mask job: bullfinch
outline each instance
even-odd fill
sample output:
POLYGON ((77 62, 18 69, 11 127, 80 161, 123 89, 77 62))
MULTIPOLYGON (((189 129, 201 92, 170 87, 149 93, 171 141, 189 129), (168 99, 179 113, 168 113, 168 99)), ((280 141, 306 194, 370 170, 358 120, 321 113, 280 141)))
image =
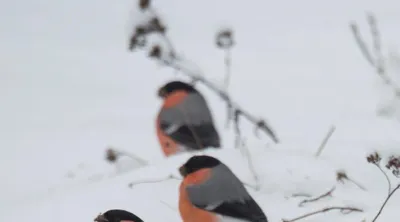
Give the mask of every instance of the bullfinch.
POLYGON ((111 209, 113 210, 108 210, 108 211, 102 214, 101 214, 94 219, 95 222, 142 222, 144 221, 137 216, 130 212, 124 210, 118 209, 111 209))
POLYGON ((220 137, 214 124, 212 115, 206 101, 199 91, 198 91, 190 84, 180 81, 171 81, 159 88, 158 95, 163 101, 163 103, 156 120, 157 135, 160 145, 165 156, 169 156, 179 152, 201 150, 208 148, 220 148, 220 137))
POLYGON ((246 222, 268 222, 267 218, 263 211, 247 191, 241 182, 228 167, 217 159, 213 157, 205 155, 197 155, 192 157, 184 164, 179 168, 179 172, 184 178, 180 186, 179 209, 181 217, 184 222, 225 222, 229 221, 246 222))

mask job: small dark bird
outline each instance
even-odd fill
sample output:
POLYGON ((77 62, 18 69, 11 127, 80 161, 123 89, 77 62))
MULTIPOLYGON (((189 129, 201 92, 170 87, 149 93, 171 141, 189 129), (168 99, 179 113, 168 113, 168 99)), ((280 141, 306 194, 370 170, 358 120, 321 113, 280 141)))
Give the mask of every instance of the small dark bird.
POLYGON ((185 151, 202 150, 211 147, 216 148, 220 148, 221 144, 220 137, 214 125, 213 118, 210 110, 206 101, 199 91, 198 91, 190 84, 179 81, 171 81, 159 88, 158 95, 163 100, 163 104, 158 114, 156 121, 157 134, 160 145, 165 156, 169 156, 181 152, 185 151))
POLYGON ((144 221, 137 216, 130 212, 124 210, 116 209, 111 209, 113 210, 108 210, 108 211, 102 214, 101 214, 94 219, 95 222, 142 222, 144 221))
POLYGON ((229 221, 244 222, 268 222, 267 218, 263 211, 260 207, 247 191, 241 182, 227 166, 214 157, 204 155, 192 156, 185 164, 179 168, 179 172, 184 178, 180 186, 179 209, 181 217, 184 222, 225 222, 229 221))

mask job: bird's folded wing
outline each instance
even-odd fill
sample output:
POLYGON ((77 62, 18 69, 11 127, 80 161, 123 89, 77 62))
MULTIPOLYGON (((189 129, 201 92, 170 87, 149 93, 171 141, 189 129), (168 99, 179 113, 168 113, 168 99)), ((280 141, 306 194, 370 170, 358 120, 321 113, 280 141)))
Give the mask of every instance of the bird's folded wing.
POLYGON ((199 94, 195 93, 191 93, 184 98, 182 102, 172 107, 166 108, 161 111, 159 115, 160 127, 164 132, 167 135, 179 143, 194 149, 200 149, 205 145, 201 143, 212 144, 219 144, 219 136, 213 124, 213 120, 209 109, 203 97, 199 94))
POLYGON ((248 193, 239 179, 223 164, 213 168, 210 178, 202 184, 191 185, 187 187, 188 196, 193 205, 204 210, 216 213, 224 216, 228 216, 252 222, 267 222, 266 217, 262 210, 254 200, 248 193))

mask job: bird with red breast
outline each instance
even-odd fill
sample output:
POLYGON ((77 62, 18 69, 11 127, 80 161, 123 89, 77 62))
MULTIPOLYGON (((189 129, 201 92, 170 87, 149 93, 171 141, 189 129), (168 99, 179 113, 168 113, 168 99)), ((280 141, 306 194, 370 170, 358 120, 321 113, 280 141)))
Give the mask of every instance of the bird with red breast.
POLYGON ((158 89, 158 96, 164 101, 156 119, 156 125, 157 137, 163 152, 166 157, 174 154, 187 151, 197 151, 209 148, 220 148, 221 144, 220 137, 214 124, 213 117, 207 102, 201 93, 195 89, 193 85, 180 81, 170 81, 158 89))
POLYGON ((226 165, 216 158, 205 155, 197 155, 192 157, 178 169, 183 178, 184 178, 180 185, 179 192, 179 209, 181 217, 184 222, 251 222, 268 222, 266 215, 261 208, 248 192, 242 183, 230 169, 226 165))

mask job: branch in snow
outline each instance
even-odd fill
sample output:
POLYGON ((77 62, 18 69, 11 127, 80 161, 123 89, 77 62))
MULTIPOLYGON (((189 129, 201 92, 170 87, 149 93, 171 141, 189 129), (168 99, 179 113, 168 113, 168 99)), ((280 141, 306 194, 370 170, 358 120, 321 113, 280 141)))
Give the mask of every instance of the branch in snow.
POLYGON ((325 213, 329 211, 335 210, 339 210, 342 214, 347 214, 353 212, 363 212, 363 210, 358 208, 350 207, 328 207, 323 209, 309 213, 303 215, 292 219, 282 219, 282 222, 292 222, 301 220, 305 218, 319 214, 325 213))
POLYGON ((388 196, 391 192, 391 183, 389 177, 383 169, 381 168, 380 164, 382 157, 381 159, 380 155, 376 152, 367 157, 367 161, 372 164, 376 166, 385 177, 388 184, 388 196))
POLYGON ((312 195, 305 193, 296 193, 294 194, 293 194, 290 196, 294 198, 299 197, 304 197, 311 198, 312 196, 312 195))
POLYGON ((382 212, 387 203, 394 193, 400 188, 400 184, 398 184, 397 187, 394 188, 389 194, 380 208, 380 209, 377 214, 372 221, 373 222, 375 222, 378 218, 382 212))
POLYGON ((241 147, 242 147, 242 151, 244 155, 247 160, 248 165, 249 169, 251 172, 253 176, 254 180, 256 184, 255 186, 247 185, 253 188, 254 190, 259 191, 261 187, 259 178, 253 163, 250 152, 247 146, 243 144, 241 147))
POLYGON ((227 30, 222 30, 216 34, 216 46, 221 49, 225 51, 225 57, 224 61, 226 70, 224 82, 224 86, 225 90, 227 90, 231 76, 231 50, 235 43, 234 44, 233 35, 233 31, 229 29, 225 29, 227 30))
MULTIPOLYGON (((372 221, 373 222, 375 222, 381 214, 387 203, 396 191, 400 188, 400 184, 399 184, 393 189, 392 190, 391 182, 388 175, 385 172, 380 165, 382 159, 380 155, 376 152, 367 157, 367 161, 372 164, 373 164, 378 167, 378 168, 384 175, 388 183, 388 194, 385 200, 381 206, 378 212, 372 221)), ((385 166, 387 169, 392 170, 392 174, 397 177, 400 177, 400 156, 398 157, 391 156, 385 166)))
POLYGON ((159 200, 160 202, 161 203, 167 207, 171 210, 175 212, 176 212, 179 210, 175 208, 166 202, 162 200, 159 200))
POLYGON ((326 146, 327 143, 330 138, 333 134, 336 128, 335 125, 332 125, 320 145, 317 152, 316 151, 315 157, 319 157, 322 152, 326 146))
MULTIPOLYGON (((304 193, 300 193, 292 194, 291 198, 292 197, 304 197, 309 198, 304 200, 299 203, 299 207, 301 207, 306 203, 315 202, 320 200, 326 197, 331 196, 333 192, 336 188, 336 185, 334 185, 329 191, 321 195, 314 198, 312 198, 312 195, 304 193)), ((341 183, 345 183, 345 181, 349 181, 355 185, 362 190, 367 191, 367 189, 359 183, 348 177, 345 171, 341 170, 340 170, 336 172, 336 181, 341 183)))
POLYGON ((329 191, 321 195, 314 198, 308 199, 306 199, 302 201, 299 203, 299 207, 303 207, 304 205, 304 204, 312 202, 316 202, 322 199, 327 197, 331 197, 333 192, 336 188, 336 186, 333 186, 329 191))
POLYGON ((385 61, 382 54, 381 45, 381 39, 375 16, 372 14, 368 14, 367 19, 373 41, 372 46, 373 50, 370 50, 360 34, 358 25, 354 21, 350 25, 351 29, 357 44, 365 58, 375 70, 376 72, 388 86, 392 88, 395 94, 400 98, 400 87, 396 83, 388 74, 384 63, 385 61))
MULTIPOLYGON (((243 117, 253 124, 255 125, 255 132, 258 137, 257 130, 261 130, 269 136, 276 143, 280 142, 275 133, 265 120, 256 117, 249 112, 245 110, 232 100, 226 90, 221 88, 212 82, 205 78, 201 70, 194 70, 193 67, 188 67, 189 61, 183 58, 183 56, 177 54, 176 51, 166 33, 166 26, 162 24, 157 13, 153 9, 147 1, 145 5, 141 0, 138 5, 143 11, 147 11, 151 15, 152 19, 144 24, 137 25, 130 39, 129 48, 131 51, 135 49, 144 49, 146 45, 146 37, 151 34, 157 34, 165 41, 166 45, 165 47, 158 45, 152 45, 148 56, 153 59, 169 67, 179 71, 191 78, 193 82, 200 82, 216 93, 220 98, 226 102, 229 109, 232 113, 236 113, 238 117, 243 117)), ((219 46, 229 48, 233 46, 232 32, 228 30, 224 30, 219 33, 219 46)), ((227 55, 226 64, 230 66, 230 54, 227 55)), ((228 76, 225 82, 228 82, 228 76)), ((230 73, 229 69, 226 71, 230 73)))
MULTIPOLYGON (((216 38, 216 44, 217 48, 224 50, 225 54, 224 62, 226 71, 224 81, 224 88, 225 92, 228 92, 229 83, 231 78, 231 50, 234 45, 233 31, 229 29, 225 29, 227 30, 222 30, 217 33, 216 38)), ((243 143, 242 136, 239 123, 240 111, 232 108, 231 100, 226 100, 227 106, 227 120, 226 125, 227 129, 232 121, 234 123, 235 139, 235 148, 237 148, 243 143)))
POLYGON ((182 180, 182 178, 177 177, 171 174, 172 175, 168 175, 167 177, 156 179, 150 180, 152 179, 141 180, 135 181, 128 184, 129 189, 130 188, 133 188, 133 186, 141 184, 153 183, 157 183, 162 182, 173 179, 178 180, 182 180))

